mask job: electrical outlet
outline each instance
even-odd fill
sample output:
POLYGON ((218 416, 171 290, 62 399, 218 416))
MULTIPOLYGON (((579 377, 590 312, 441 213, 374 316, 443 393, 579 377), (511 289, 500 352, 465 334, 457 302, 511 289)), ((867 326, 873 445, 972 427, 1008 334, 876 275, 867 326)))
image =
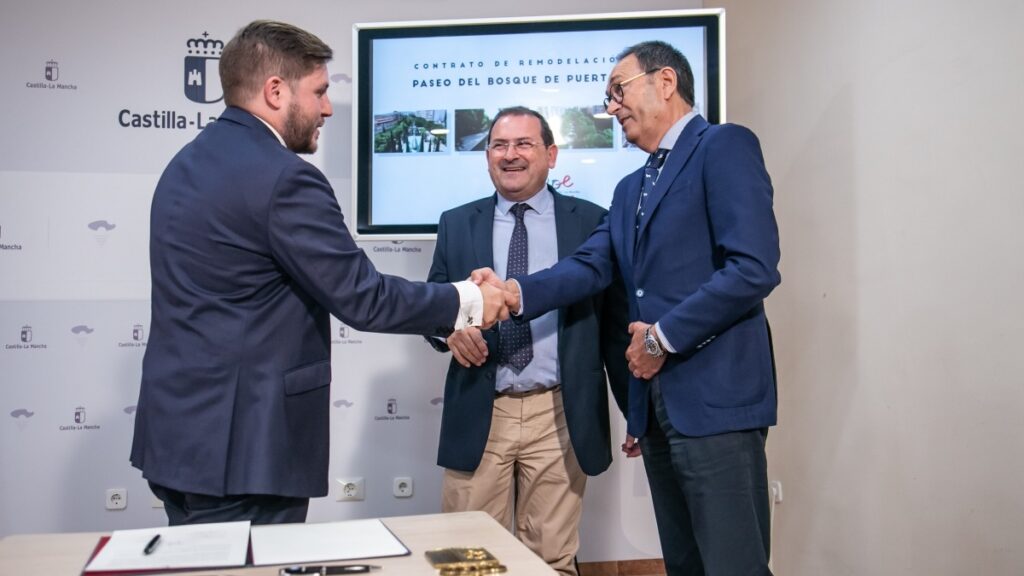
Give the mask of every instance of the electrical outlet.
POLYGON ((364 487, 365 485, 363 477, 352 477, 348 478, 336 478, 339 485, 336 501, 360 501, 365 500, 365 496, 364 487))
POLYGON ((113 488, 111 489, 107 489, 105 495, 105 508, 108 510, 124 510, 127 506, 127 490, 124 488, 113 488))
POLYGON ((410 477, 395 477, 393 484, 393 493, 396 498, 410 498, 413 494, 413 479, 410 477))
POLYGON ((780 480, 774 480, 769 483, 770 492, 772 500, 775 504, 779 504, 783 502, 783 495, 782 484, 780 480))

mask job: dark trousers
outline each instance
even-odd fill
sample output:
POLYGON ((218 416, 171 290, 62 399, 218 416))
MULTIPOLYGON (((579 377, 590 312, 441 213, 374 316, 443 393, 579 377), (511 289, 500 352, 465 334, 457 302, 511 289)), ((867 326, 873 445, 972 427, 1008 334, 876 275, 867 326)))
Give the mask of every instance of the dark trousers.
POLYGON ((164 504, 164 508, 171 526, 179 525, 250 520, 254 524, 303 523, 306 518, 309 499, 266 495, 230 495, 221 497, 181 492, 149 482, 151 490, 164 504))
POLYGON ((647 432, 640 442, 651 492, 666 569, 669 576, 756 576, 772 575, 767 565, 770 546, 770 525, 765 448, 767 429, 732 432, 706 437, 688 437, 675 430, 669 421, 657 378, 652 384, 651 413, 647 432))

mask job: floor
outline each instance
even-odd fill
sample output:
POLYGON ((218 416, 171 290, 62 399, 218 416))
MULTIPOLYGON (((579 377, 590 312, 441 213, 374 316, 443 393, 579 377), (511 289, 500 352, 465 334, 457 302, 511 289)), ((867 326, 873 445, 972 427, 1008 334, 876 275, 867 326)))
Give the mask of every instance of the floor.
POLYGON ((666 574, 662 559, 647 559, 645 560, 613 561, 603 562, 580 562, 579 567, 579 576, 662 576, 666 574))

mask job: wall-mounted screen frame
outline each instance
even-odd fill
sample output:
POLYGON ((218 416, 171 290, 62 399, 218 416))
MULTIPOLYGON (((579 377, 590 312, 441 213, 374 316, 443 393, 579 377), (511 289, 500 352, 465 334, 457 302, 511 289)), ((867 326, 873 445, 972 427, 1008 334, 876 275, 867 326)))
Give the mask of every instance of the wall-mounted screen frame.
POLYGON ((487 171, 483 149, 490 120, 501 108, 520 104, 541 112, 551 124, 559 150, 558 164, 550 173, 551 184, 562 193, 579 196, 607 207, 616 181, 643 163, 643 153, 626 142, 616 121, 603 112, 603 103, 608 75, 622 49, 644 40, 663 40, 677 47, 689 60, 695 76, 695 109, 712 123, 725 122, 725 10, 711 9, 524 18, 372 23, 354 25, 353 155, 355 234, 376 239, 433 239, 440 212, 494 192, 487 171))

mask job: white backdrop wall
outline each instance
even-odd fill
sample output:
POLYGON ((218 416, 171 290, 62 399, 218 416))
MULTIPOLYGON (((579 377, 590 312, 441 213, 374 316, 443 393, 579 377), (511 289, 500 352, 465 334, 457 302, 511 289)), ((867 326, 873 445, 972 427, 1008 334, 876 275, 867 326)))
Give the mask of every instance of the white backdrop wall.
MULTIPOLYGON (((183 68, 187 40, 203 36, 227 41, 240 26, 255 18, 283 19, 315 32, 335 48, 330 95, 336 112, 322 133, 320 151, 309 159, 328 175, 346 214, 351 207, 351 27, 355 22, 615 12, 628 7, 609 0, 573 0, 556 5, 539 0, 499 6, 464 0, 351 2, 304 0, 286 5, 262 0, 243 4, 187 0, 174 3, 42 0, 4 3, 0 20, 0 75, 4 80, 0 166, 0 489, 0 536, 13 533, 100 530, 158 525, 166 521, 138 472, 127 463, 149 316, 148 209, 156 179, 172 155, 223 109, 223 104, 193 102, 184 95, 183 68), (126 487, 129 507, 122 511, 104 510, 105 490, 126 487)), ((446 357, 434 352, 418 338, 358 333, 334 321, 331 478, 361 476, 367 480, 365 502, 336 502, 337 484, 327 498, 312 501, 310 521, 438 512, 441 472, 435 462, 446 357), (413 476, 415 496, 400 500, 391 496, 392 477, 413 476)), ((660 557, 642 463, 618 459, 609 472, 589 482, 585 506, 581 561, 660 557)), ((432 242, 366 242, 360 243, 382 271, 423 279, 430 264, 432 242)), ((640 0, 627 5, 632 10, 700 8, 701 2, 640 0)), ((613 442, 620 443, 624 428, 619 414, 613 414, 613 442)))
POLYGON ((902 575, 1018 575, 1024 573, 1024 354, 1024 327, 1019 302, 1024 286, 1021 165, 1024 91, 1024 4, 1018 1, 806 0, 727 0, 730 120, 752 126, 761 138, 773 182, 782 242, 782 286, 768 302, 777 344, 780 385, 780 424, 769 435, 770 475, 783 481, 785 499, 777 512, 773 537, 776 573, 789 576, 902 575))

